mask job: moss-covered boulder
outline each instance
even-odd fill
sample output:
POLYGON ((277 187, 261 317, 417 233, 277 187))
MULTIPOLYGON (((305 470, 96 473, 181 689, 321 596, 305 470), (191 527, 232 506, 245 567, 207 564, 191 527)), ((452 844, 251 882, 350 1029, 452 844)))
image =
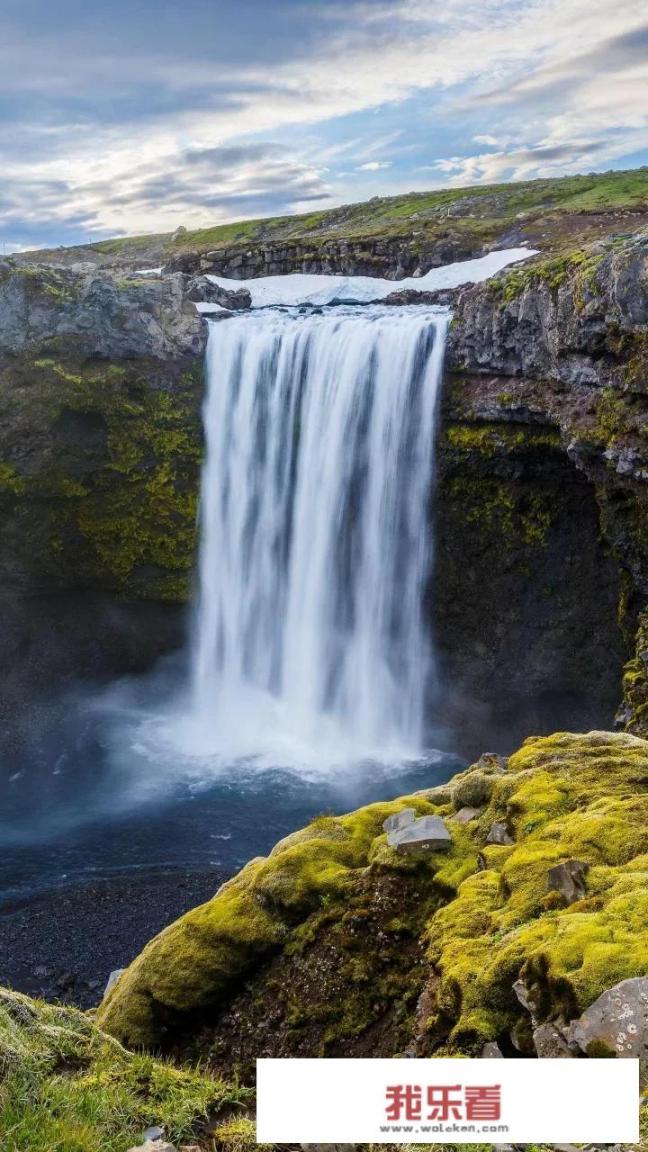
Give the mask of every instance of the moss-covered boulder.
POLYGON ((477 1054, 487 1041, 498 1041, 507 1053, 514 1044, 533 1055, 530 1018, 512 987, 521 978, 533 993, 536 1024, 555 1019, 568 1023, 619 980, 648 973, 648 742, 626 734, 596 733, 529 739, 507 762, 488 756, 445 786, 336 818, 325 816, 279 844, 268 858, 253 861, 208 903, 184 916, 153 940, 122 977, 98 1012, 102 1027, 129 1045, 159 1045, 208 1058, 218 1070, 235 1063, 247 1070, 260 1055, 477 1054), (398 856, 387 844, 384 819, 405 806, 444 817, 452 834, 452 850, 418 858, 398 856), (548 875, 559 863, 575 859, 586 865, 584 897, 568 904, 548 875), (469 796, 481 799, 477 814, 467 824, 454 818, 469 796), (487 843, 493 823, 505 824, 513 842, 505 846, 487 843))
POLYGON ((38 1002, 5 989, 0 989, 0 1144, 5 1152, 98 1152, 124 1152, 130 1145, 139 1144, 144 1130, 151 1124, 163 1124, 170 1139, 195 1143, 217 1119, 219 1113, 246 1099, 246 1092, 194 1070, 181 1069, 150 1056, 130 1054, 79 1011, 38 1002))

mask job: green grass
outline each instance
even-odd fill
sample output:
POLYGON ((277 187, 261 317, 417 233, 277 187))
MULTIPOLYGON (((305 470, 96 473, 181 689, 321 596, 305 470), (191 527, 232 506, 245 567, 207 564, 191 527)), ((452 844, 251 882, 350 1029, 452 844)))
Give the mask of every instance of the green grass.
POLYGON ((148 1055, 130 1053, 98 1029, 83 1013, 73 1009, 44 1004, 6 990, 0 990, 0 1147, 3 1152, 98 1152, 124 1152, 127 1147, 140 1143, 144 1129, 151 1124, 164 1124, 170 1140, 192 1142, 202 1132, 206 1119, 216 1117, 220 1110, 243 1102, 251 1094, 216 1080, 196 1070, 185 1070, 148 1055))
POLYGON ((620 227, 627 230, 640 225, 627 213, 648 212, 648 167, 633 170, 411 193, 298 215, 239 221, 180 233, 106 239, 86 248, 107 256, 163 261, 184 252, 204 252, 214 249, 238 249, 251 244, 309 242, 315 250, 330 240, 342 238, 369 242, 377 238, 401 239, 419 246, 450 237, 479 252, 484 245, 499 243, 515 227, 523 242, 534 243, 549 252, 609 233, 616 226, 614 214, 627 214, 620 227), (598 218, 602 212, 608 219, 598 218))

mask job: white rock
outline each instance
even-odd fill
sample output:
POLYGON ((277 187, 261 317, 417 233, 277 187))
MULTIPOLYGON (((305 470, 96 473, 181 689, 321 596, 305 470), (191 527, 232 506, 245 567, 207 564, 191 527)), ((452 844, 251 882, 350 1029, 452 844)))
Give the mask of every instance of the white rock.
POLYGON ((103 996, 104 1000, 113 988, 125 970, 125 968, 119 968, 111 971, 104 991, 103 996))

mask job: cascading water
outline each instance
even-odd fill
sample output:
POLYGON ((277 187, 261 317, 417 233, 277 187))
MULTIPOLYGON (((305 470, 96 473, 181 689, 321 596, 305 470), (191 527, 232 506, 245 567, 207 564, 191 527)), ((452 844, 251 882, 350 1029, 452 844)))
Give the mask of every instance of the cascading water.
POLYGON ((193 751, 230 757, 266 756, 275 763, 321 757, 328 761, 417 756, 424 748, 426 703, 434 683, 432 646, 423 615, 423 597, 431 566, 430 495, 433 473, 436 401, 443 360, 447 314, 433 309, 340 306, 321 311, 267 310, 211 324, 207 356, 207 396, 204 412, 206 450, 201 499, 200 591, 193 643, 191 721, 193 751))

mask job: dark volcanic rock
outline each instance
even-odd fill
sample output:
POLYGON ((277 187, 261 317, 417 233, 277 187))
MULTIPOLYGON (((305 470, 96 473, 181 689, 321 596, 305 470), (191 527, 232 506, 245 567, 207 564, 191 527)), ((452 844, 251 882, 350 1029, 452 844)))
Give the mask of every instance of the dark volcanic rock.
MULTIPOLYGON (((449 334, 443 422, 438 451, 437 570, 431 596, 443 664, 456 689, 459 712, 465 712, 470 697, 483 721, 495 699, 503 729, 521 719, 526 729, 545 730, 545 725, 586 726, 612 719, 624 659, 628 655, 639 614, 646 610, 648 597, 648 341, 645 334, 648 317, 648 237, 640 235, 611 240, 549 260, 536 259, 459 293, 449 334)), ((645 694, 642 660, 637 656, 625 673, 626 703, 618 718, 634 732, 641 732, 645 694)))
POLYGON ((76 674, 124 670, 147 662, 180 636, 179 619, 171 607, 187 600, 192 578, 201 444, 202 358, 208 329, 192 303, 183 298, 184 277, 116 277, 86 266, 75 269, 18 264, 8 259, 0 267, 0 584, 4 625, 0 645, 0 663, 7 702, 20 698, 24 688, 76 674), (127 601, 149 601, 150 610, 129 611, 127 601))
POLYGON ((472 285, 465 285, 455 288, 449 288, 427 291, 409 288, 405 289, 398 289, 377 302, 387 305, 405 305, 420 304, 444 306, 452 306, 462 292, 472 285))
POLYGON ((195 302, 215 303, 222 307, 235 311, 245 310, 251 308, 251 295, 248 289, 244 288, 233 290, 226 289, 215 283, 205 276, 198 276, 190 279, 186 286, 184 295, 187 300, 195 302))

